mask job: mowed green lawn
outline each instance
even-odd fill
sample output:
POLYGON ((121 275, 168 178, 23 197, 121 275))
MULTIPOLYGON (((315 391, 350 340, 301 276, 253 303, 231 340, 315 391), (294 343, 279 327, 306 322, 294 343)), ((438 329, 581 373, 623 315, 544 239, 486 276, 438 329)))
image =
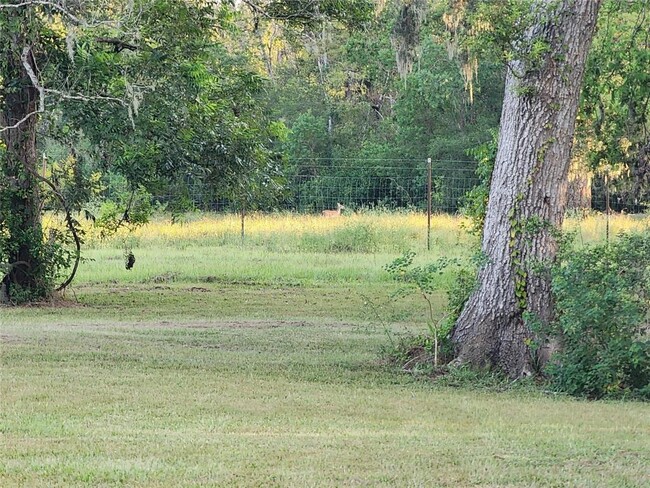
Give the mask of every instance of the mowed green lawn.
POLYGON ((272 245, 255 233, 247 246, 186 236, 165 244, 143 233, 133 248, 137 261, 133 272, 123 270, 121 241, 93 243, 74 289, 67 293, 67 301, 35 307, 0 308, 0 487, 192 486, 424 486, 584 486, 641 487, 650 485, 650 405, 638 403, 580 401, 519 387, 500 392, 443 386, 399 371, 382 359, 382 350, 402 335, 426 331, 423 304, 417 296, 395 301, 390 296, 397 288, 380 268, 410 242, 424 262, 441 254, 463 256, 465 239, 444 229, 433 240, 441 245, 428 253, 422 246, 420 229, 406 229, 398 246, 380 242, 369 252, 319 252, 317 237, 309 236, 311 251, 275 235, 272 245))

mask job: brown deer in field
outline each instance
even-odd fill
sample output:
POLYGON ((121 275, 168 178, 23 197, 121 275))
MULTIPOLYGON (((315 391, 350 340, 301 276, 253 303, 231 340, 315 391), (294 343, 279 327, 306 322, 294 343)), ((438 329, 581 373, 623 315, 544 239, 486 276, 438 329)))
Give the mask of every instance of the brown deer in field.
POLYGON ((341 211, 346 207, 340 203, 337 203, 337 209, 335 210, 323 210, 322 212, 322 216, 327 217, 338 217, 341 215, 341 211))

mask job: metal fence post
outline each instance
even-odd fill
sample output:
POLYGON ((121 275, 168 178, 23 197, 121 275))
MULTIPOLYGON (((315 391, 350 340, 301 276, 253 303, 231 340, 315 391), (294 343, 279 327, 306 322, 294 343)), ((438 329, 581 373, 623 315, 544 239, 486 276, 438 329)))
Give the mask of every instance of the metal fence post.
POLYGON ((427 162, 427 250, 431 250, 431 224, 432 202, 432 159, 428 157, 427 162))
POLYGON ((606 243, 609 244, 610 236, 610 200, 609 177, 609 169, 607 169, 605 175, 604 181, 605 181, 606 205, 606 243))
POLYGON ((245 225, 246 207, 245 203, 242 199, 241 212, 241 238, 242 246, 244 245, 245 241, 245 225))

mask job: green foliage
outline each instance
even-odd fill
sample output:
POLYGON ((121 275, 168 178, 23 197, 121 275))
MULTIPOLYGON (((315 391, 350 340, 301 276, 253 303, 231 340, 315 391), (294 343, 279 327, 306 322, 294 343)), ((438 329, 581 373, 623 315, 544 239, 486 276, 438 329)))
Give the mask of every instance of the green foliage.
POLYGON ((465 202, 462 209, 463 214, 470 218, 470 223, 468 229, 471 234, 476 235, 482 235, 483 227, 486 212, 492 175, 498 147, 498 135, 497 131, 493 131, 491 140, 469 151, 469 154, 476 159, 478 163, 476 173, 479 179, 480 183, 466 194, 465 198, 465 202))
POLYGON ((267 16, 276 19, 286 21, 296 26, 311 27, 327 18, 336 19, 350 27, 356 26, 370 19, 373 11, 373 3, 368 0, 321 0, 317 1, 309 0, 266 0, 260 2, 256 10, 263 10, 267 16))
POLYGON ((556 303, 557 319, 553 331, 561 340, 562 350, 549 365, 547 370, 556 388, 574 395, 584 395, 592 398, 613 397, 636 397, 650 399, 650 343, 648 321, 650 310, 650 233, 621 235, 615 243, 564 253, 554 271, 553 286, 556 303))
POLYGON ((311 109, 310 109, 299 115, 294 122, 290 131, 286 147, 292 158, 297 159, 309 158, 318 159, 328 157, 331 143, 326 130, 327 126, 326 118, 314 116, 311 109))
MULTIPOLYGON (((35 197, 12 194, 11 189, 0 187, 7 205, 2 204, 0 262, 8 261, 8 283, 21 273, 35 276, 31 284, 8 287, 10 295, 19 292, 20 286, 38 288, 34 296, 43 297, 52 286, 51 278, 67 260, 43 247, 39 215, 43 208, 52 211, 89 211, 88 202, 95 198, 103 182, 101 175, 121 175, 136 192, 105 204, 98 221, 105 233, 126 222, 135 225, 144 221, 150 210, 145 191, 173 196, 166 204, 172 210, 187 206, 185 188, 198 183, 220 197, 228 198, 244 209, 271 204, 282 188, 282 157, 271 147, 286 135, 281 123, 268 120, 259 98, 264 82, 247 53, 236 43, 239 8, 232 2, 187 2, 183 0, 140 0, 111 2, 110 9, 102 2, 87 1, 74 6, 59 1, 31 2, 0 9, 0 74, 0 101, 3 121, 23 121, 14 129, 1 132, 4 142, 11 141, 10 162, 2 166, 2 180, 17 178, 20 186, 35 197), (55 197, 46 196, 43 207, 38 193, 37 162, 34 139, 45 153, 57 152, 62 156, 50 161, 47 188, 55 197), (28 237, 20 228, 20 224, 32 226, 28 237), (8 214, 17 220, 16 225, 4 219, 8 214), (25 68, 25 53, 33 67, 25 68), (16 144, 22 137, 28 144, 16 144), (43 122, 37 133, 38 118, 43 122)), ((341 2, 323 2, 321 14, 344 17, 347 11, 341 2)), ((360 22, 364 6, 359 3, 349 10, 349 22, 360 22)), ((66 244, 63 232, 52 236, 63 248, 66 244)))
POLYGON ((522 61, 525 72, 530 73, 538 68, 548 50, 548 45, 544 30, 536 26, 553 25, 561 2, 537 2, 533 0, 486 0, 470 2, 465 9, 465 2, 454 0, 446 21, 449 38, 459 53, 470 52, 470 57, 485 58, 507 62, 514 60, 522 61))
MULTIPOLYGON (((269 92, 269 106, 278 118, 285 120, 291 132, 285 146, 290 174, 300 176, 304 182, 298 190, 303 208, 319 209, 343 195, 350 204, 401 207, 414 204, 408 189, 426 187, 425 158, 454 162, 444 164, 444 180, 460 181, 453 172, 472 170, 475 164, 467 159, 467 150, 488 139, 491 130, 497 127, 503 88, 503 66, 492 62, 480 63, 474 102, 470 104, 457 61, 450 60, 443 41, 430 35, 436 27, 426 21, 422 26, 422 41, 416 48, 418 61, 405 80, 401 80, 396 70, 394 47, 391 43, 391 34, 403 2, 386 2, 377 12, 377 17, 362 30, 349 32, 336 24, 327 24, 319 31, 305 35, 301 46, 291 43, 270 73, 272 83, 269 92), (310 195, 311 201, 303 204, 303 195, 310 195), (396 166, 388 171, 377 166, 396 166), (382 180, 370 182, 368 175, 382 180)), ((449 181, 442 181, 438 189, 440 208, 456 209, 458 195, 449 189, 449 181)))
POLYGON ((648 164, 650 143, 648 132, 650 125, 650 85, 648 40, 650 36, 650 24, 647 20, 650 13, 650 3, 639 0, 624 2, 613 0, 604 0, 599 19, 599 27, 592 46, 584 79, 582 96, 576 131, 577 135, 577 150, 590 170, 609 171, 611 177, 613 167, 622 168, 617 183, 609 190, 625 199, 634 199, 644 203, 650 200, 648 164))
POLYGON ((93 227, 97 229, 101 237, 106 237, 115 233, 119 228, 123 226, 133 230, 138 227, 147 223, 153 212, 153 208, 151 196, 144 188, 140 187, 137 189, 129 192, 125 191, 113 194, 112 198, 103 199, 95 211, 94 218, 93 227))
POLYGON ((41 300, 46 297, 54 290, 56 281, 60 275, 71 263, 73 255, 67 246, 70 240, 67 234, 54 231, 45 240, 39 216, 40 209, 31 208, 29 212, 24 211, 35 202, 40 202, 38 188, 33 175, 24 169, 21 164, 16 164, 15 155, 0 146, 0 174, 6 176, 0 184, 0 284, 0 301, 8 300, 13 303, 21 303, 41 300))
POLYGON ((457 264, 456 260, 442 257, 432 263, 422 266, 413 267, 413 262, 416 255, 415 251, 408 251, 384 267, 394 280, 405 284, 404 292, 414 289, 423 294, 429 295, 439 289, 439 277, 449 266, 457 264))
POLYGON ((45 241, 40 225, 27 227, 19 214, 12 212, 5 213, 5 209, 16 208, 11 203, 12 192, 7 190, 0 193, 0 270, 0 282, 5 284, 6 297, 0 297, 0 300, 6 298, 11 302, 17 304, 41 300, 51 294, 63 272, 69 268, 74 258, 74 253, 70 250, 71 237, 64 232, 53 230, 45 241), (21 256, 29 256, 30 261, 22 261, 21 256), (29 255, 24 251, 29 248, 29 255))
POLYGON ((459 161, 466 160, 467 151, 488 139, 491 131, 497 128, 503 93, 503 81, 504 71, 501 65, 485 61, 478 66, 478 75, 474 81, 475 87, 474 99, 471 103, 457 61, 450 60, 444 45, 433 38, 428 38, 422 43, 421 66, 435 66, 435 69, 422 69, 414 71, 406 80, 406 85, 400 92, 394 108, 397 130, 396 142, 401 153, 414 157, 422 157, 422 153, 435 159, 459 161))
POLYGON ((88 138, 103 149, 105 167, 124 175, 133 187, 141 185, 154 194, 168 194, 173 199, 167 202, 172 208, 177 203, 173 197, 177 195, 183 199, 182 185, 197 187, 217 198, 229 198, 238 202, 244 201, 249 209, 262 196, 272 197, 281 186, 278 176, 280 159, 271 148, 274 141, 284 136, 279 124, 266 118, 258 97, 265 83, 241 48, 231 45, 236 31, 232 16, 224 14, 227 4, 200 3, 195 4, 177 0, 158 0, 142 2, 137 30, 141 40, 133 54, 107 52, 105 46, 94 41, 97 31, 84 32, 84 39, 76 53, 74 71, 88 88, 128 102, 128 110, 102 100, 91 108, 81 104, 65 104, 67 120, 83 129, 88 138), (95 85, 89 87, 87 79, 92 79, 95 85), (214 30, 219 30, 222 35, 216 36, 214 30), (100 69, 102 76, 95 75, 100 69))
MULTIPOLYGON (((416 255, 415 251, 408 251, 384 267, 394 280, 405 285, 396 292, 396 296, 403 296, 413 293, 418 293, 427 304, 427 324, 429 331, 429 335, 419 337, 415 342, 423 351, 432 351, 433 367, 438 368, 440 357, 446 358, 451 353, 451 344, 449 340, 449 334, 451 330, 449 321, 444 320, 436 321, 434 316, 433 299, 433 294, 441 289, 440 277, 448 266, 457 265, 457 260, 442 257, 432 263, 422 266, 413 266, 413 261, 416 255)), ((403 353, 411 356, 417 347, 413 346, 403 353)), ((418 356, 416 361, 421 362, 423 358, 418 356)), ((412 357, 409 361, 415 361, 412 357)))
POLYGON ((468 266, 464 266, 456 271, 454 278, 447 291, 448 300, 446 308, 447 314, 447 328, 451 330, 462 311, 468 299, 476 287, 477 281, 477 271, 478 263, 468 266))

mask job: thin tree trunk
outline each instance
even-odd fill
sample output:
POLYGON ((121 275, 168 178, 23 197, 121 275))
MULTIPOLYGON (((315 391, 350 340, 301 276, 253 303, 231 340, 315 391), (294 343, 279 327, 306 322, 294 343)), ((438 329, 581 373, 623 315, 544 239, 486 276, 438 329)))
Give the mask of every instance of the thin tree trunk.
POLYGON ((528 41, 542 41, 549 47, 538 59, 518 60, 511 64, 507 77, 501 120, 500 136, 485 221, 482 248, 486 261, 479 272, 477 288, 466 304, 454 328, 452 339, 457 348, 457 362, 483 368, 495 368, 514 378, 531 373, 536 363, 536 356, 530 342, 538 339, 528 326, 527 318, 548 322, 554 316, 549 275, 545 268, 555 257, 557 249, 557 230, 561 227, 567 199, 567 178, 581 83, 586 59, 595 28, 600 0, 565 0, 559 3, 552 0, 540 0, 540 4, 547 4, 550 10, 546 18, 529 31, 528 41))
MULTIPOLYGON (((10 82, 13 89, 5 91, 0 114, 0 126, 5 127, 13 126, 24 120, 16 127, 2 132, 2 140, 7 147, 0 166, 8 189, 3 191, 1 207, 7 212, 0 218, 9 238, 7 248, 3 251, 8 261, 8 271, 2 279, 5 292, 10 298, 23 293, 26 299, 42 298, 47 291, 43 258, 43 240, 40 211, 41 203, 38 184, 35 175, 37 171, 36 132, 37 125, 38 91, 33 85, 21 59, 22 39, 17 35, 4 53, 6 70, 3 74, 6 83, 10 82)), ((36 71, 32 61, 32 69, 36 71)))
POLYGON ((592 200, 592 187, 593 173, 588 169, 585 161, 581 158, 575 157, 572 161, 568 179, 567 204, 567 210, 583 214, 591 210, 592 200))

